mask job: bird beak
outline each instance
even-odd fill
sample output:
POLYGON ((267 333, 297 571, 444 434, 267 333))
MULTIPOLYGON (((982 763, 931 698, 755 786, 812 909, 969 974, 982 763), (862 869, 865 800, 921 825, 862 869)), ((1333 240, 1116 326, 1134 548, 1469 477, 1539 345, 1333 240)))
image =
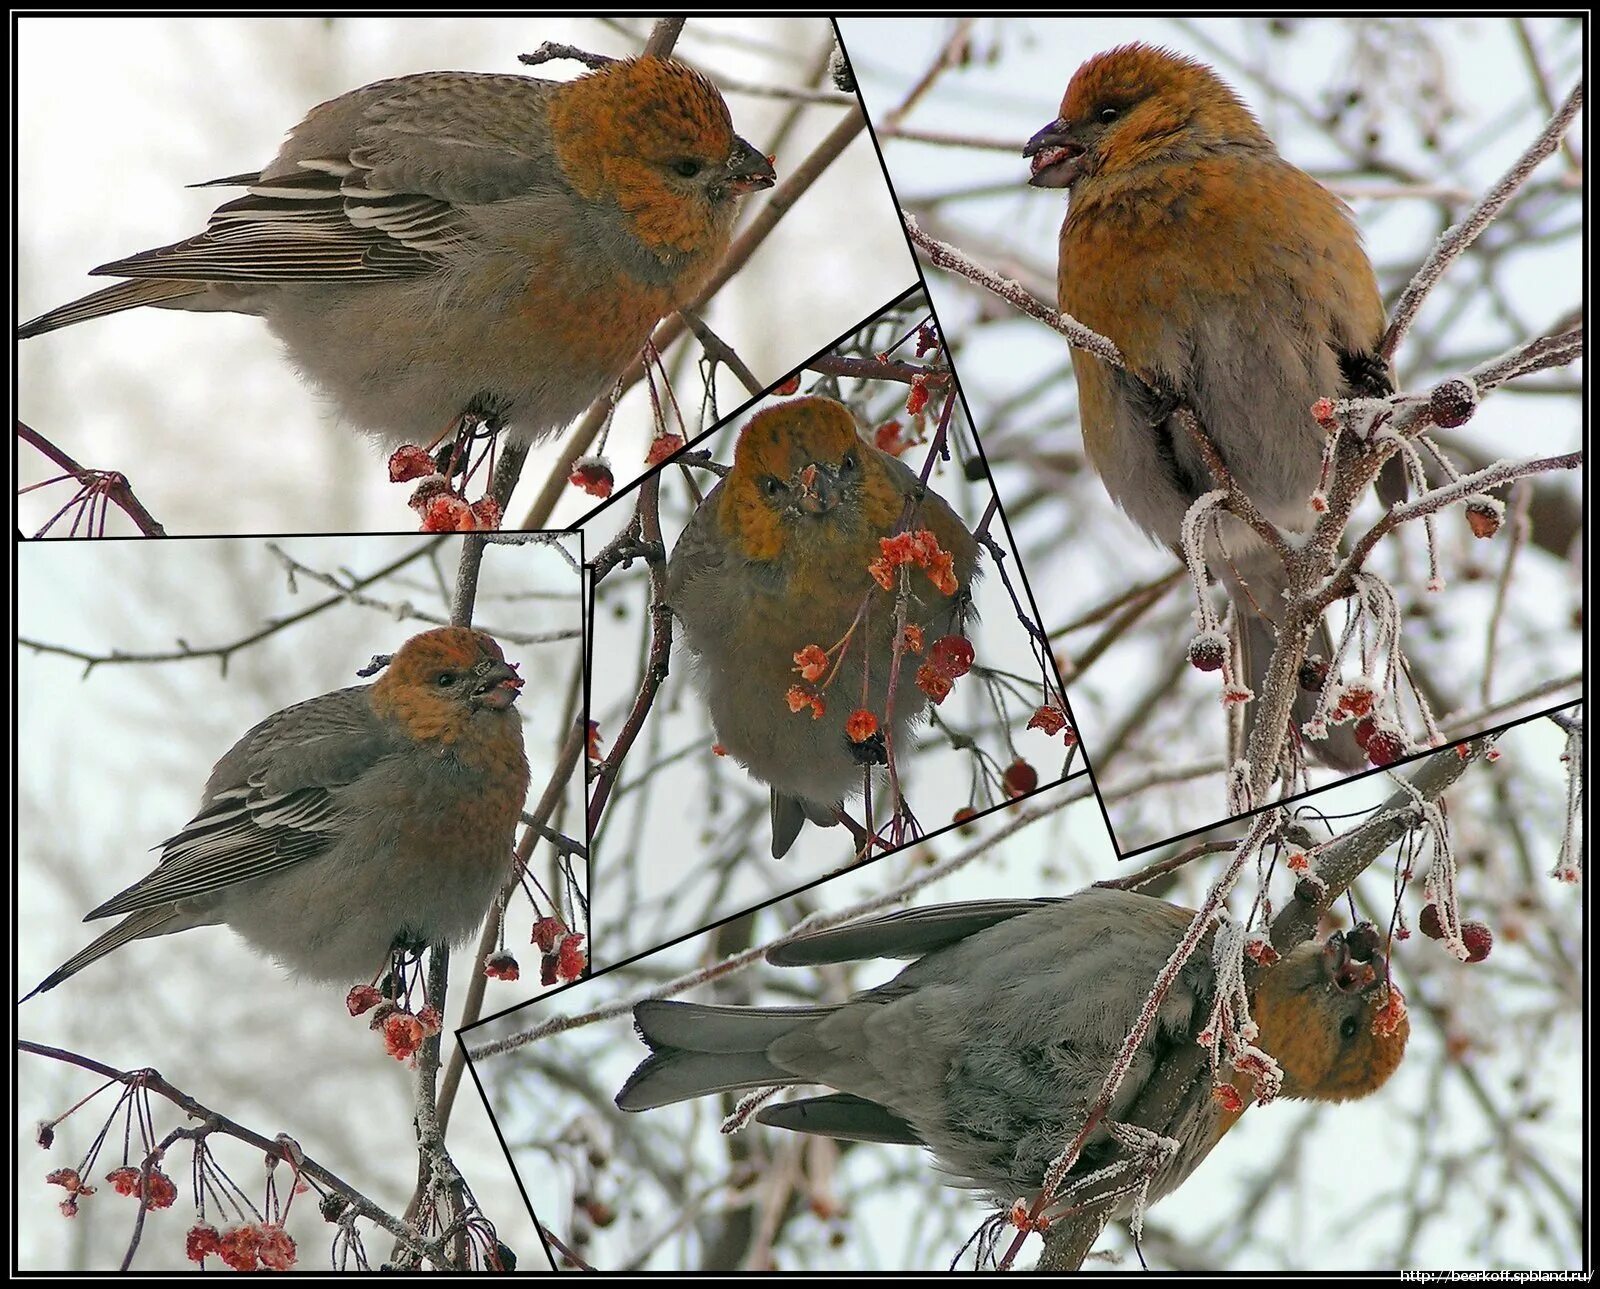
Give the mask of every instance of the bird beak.
POLYGON ((724 179, 721 186, 726 193, 737 196, 772 187, 776 181, 776 173, 771 160, 742 138, 735 136, 735 149, 726 162, 724 179))
POLYGON ((1033 136, 1024 147, 1022 155, 1031 159, 1029 185, 1042 188, 1069 188, 1087 169, 1087 153, 1081 145, 1073 140, 1070 124, 1059 117, 1033 136))
POLYGON ((1331 935, 1322 947, 1327 961, 1329 977, 1336 989, 1344 993, 1363 993, 1379 980, 1387 965, 1381 954, 1370 960, 1361 962, 1352 956, 1345 934, 1341 931, 1331 935))
POLYGON ((804 513, 816 516, 825 515, 841 501, 842 491, 836 472, 828 465, 819 463, 809 463, 796 472, 792 482, 796 506, 804 513))
POLYGON ((472 696, 474 703, 499 711, 505 711, 511 707, 525 682, 511 665, 500 661, 492 664, 483 672, 473 690, 472 696))

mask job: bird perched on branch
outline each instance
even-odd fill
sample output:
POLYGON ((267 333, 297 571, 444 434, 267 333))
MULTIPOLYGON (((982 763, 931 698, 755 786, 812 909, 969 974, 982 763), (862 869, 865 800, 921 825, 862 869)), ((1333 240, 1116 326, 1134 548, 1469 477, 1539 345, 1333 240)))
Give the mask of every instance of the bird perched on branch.
POLYGON ((330 398, 343 420, 391 445, 437 441, 465 415, 504 425, 520 440, 536 439, 565 426, 614 383, 663 317, 693 300, 727 250, 740 197, 775 182, 771 162, 734 132, 725 100, 710 79, 680 62, 650 56, 615 61, 575 80, 560 83, 516 75, 434 72, 378 81, 314 107, 267 168, 212 182, 247 190, 215 211, 205 233, 93 269, 93 273, 127 279, 21 326, 20 339, 140 305, 262 315, 295 366, 330 398))
MULTIPOLYGON (((1074 73, 1056 118, 1027 143, 1032 186, 1070 190, 1069 209, 1059 237, 1059 309, 1114 341, 1127 362, 1126 370, 1073 348, 1086 455, 1116 503, 1153 538, 1176 549, 1190 503, 1217 486, 1200 450, 1171 412, 1181 403, 1193 411, 1237 485, 1272 523, 1294 534, 1310 528, 1327 435, 1311 412, 1316 400, 1391 393, 1391 373, 1377 351, 1386 320, 1376 278, 1347 205, 1283 157, 1239 98, 1211 69, 1191 58, 1145 44, 1130 44, 1096 55, 1074 73)), ((1259 696, 1273 650, 1286 580, 1280 559, 1243 522, 1224 515, 1206 558, 1238 610, 1244 679, 1259 696)), ((1336 728, 1310 750, 1340 768, 1355 769, 1365 760, 1348 728, 1336 728)), ((1405 478, 1396 457, 1380 476, 1379 494, 1388 503, 1405 497, 1405 478)), ((1311 718, 1315 696, 1305 693, 1295 705, 1299 721, 1311 718)), ((1325 625, 1312 647, 1330 661, 1333 649, 1325 625)))
POLYGON ((835 807, 862 788, 863 769, 899 749, 927 706, 930 691, 903 627, 938 639, 959 631, 977 564, 978 544, 957 514, 900 461, 861 439, 850 409, 831 399, 807 396, 767 407, 739 435, 732 469, 699 506, 673 551, 668 568, 668 603, 683 626, 720 746, 771 788, 772 854, 785 855, 806 820, 825 826, 836 822, 835 807), (891 674, 896 668, 892 717, 887 710, 891 674))
MULTIPOLYGON (((769 963, 808 966, 880 958, 915 959, 889 982, 830 1005, 742 1008, 648 999, 634 1007, 637 1029, 652 1051, 615 1098, 619 1108, 636 1112, 722 1091, 820 1084, 833 1092, 761 1107, 756 1122, 844 1139, 926 1146, 951 1182, 982 1191, 1003 1207, 1038 1193, 1048 1166, 1078 1134, 1151 989, 1196 914, 1161 900, 1113 889, 1090 888, 1063 899, 996 900, 916 908, 807 934, 769 950, 769 963)), ((1337 1102, 1364 1096, 1382 1086, 1402 1059, 1410 1026, 1381 956, 1358 962, 1344 934, 1321 944, 1303 943, 1263 971, 1250 1002, 1259 1046, 1282 1070, 1281 1096, 1337 1102)), ((1255 1088, 1256 1072, 1232 1074, 1228 1097, 1200 1077, 1174 1101, 1158 1093, 1162 1068, 1208 1028, 1217 989, 1208 936, 1179 970, 1105 1115, 1110 1121, 1141 1126, 1177 1143, 1177 1152, 1149 1178, 1152 1200, 1180 1185, 1238 1117, 1255 1088)), ((1112 1162, 1119 1149, 1103 1124, 1090 1133, 1067 1185, 1112 1162)))
POLYGON ((29 996, 48 990, 129 941, 225 922, 251 946, 304 978, 338 983, 372 979, 388 964, 392 950, 461 944, 477 929, 512 870, 514 833, 529 784, 520 719, 513 706, 523 682, 490 635, 467 628, 447 626, 408 639, 374 684, 343 689, 290 706, 256 725, 215 765, 195 819, 164 844, 156 870, 92 911, 85 920, 122 916, 114 927, 49 975, 29 996))

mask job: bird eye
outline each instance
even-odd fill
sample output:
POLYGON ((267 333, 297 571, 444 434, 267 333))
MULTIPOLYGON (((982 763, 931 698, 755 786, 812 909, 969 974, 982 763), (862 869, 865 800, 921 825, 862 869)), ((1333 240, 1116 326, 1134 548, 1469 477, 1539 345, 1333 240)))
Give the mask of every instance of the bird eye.
POLYGON ((762 479, 761 485, 767 496, 776 496, 786 490, 786 485, 777 477, 768 475, 762 479))
POLYGON ((1346 1041, 1353 1039, 1357 1034, 1359 1027, 1357 1017, 1351 1016, 1344 1019, 1341 1024, 1340 1029, 1341 1038, 1346 1041))
POLYGON ((842 460, 841 465, 841 469, 847 473, 853 473, 858 467, 858 461, 856 453, 852 451, 846 454, 842 460))
POLYGON ((1100 109, 1097 114, 1097 119, 1104 124, 1114 121, 1119 116, 1119 109, 1113 106, 1107 106, 1100 109))
POLYGON ((688 178, 695 177, 703 168, 700 162, 692 158, 682 158, 672 164, 674 171, 681 176, 688 178))
POLYGON ((436 678, 436 684, 442 688, 448 688, 456 684, 459 678, 457 673, 446 671, 438 674, 436 678))

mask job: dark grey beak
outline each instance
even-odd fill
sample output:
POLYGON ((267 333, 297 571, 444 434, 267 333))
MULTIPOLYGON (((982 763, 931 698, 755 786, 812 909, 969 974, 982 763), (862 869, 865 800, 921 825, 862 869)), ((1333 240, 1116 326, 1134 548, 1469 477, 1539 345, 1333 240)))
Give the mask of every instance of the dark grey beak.
POLYGON ((772 187, 776 181, 776 173, 771 160, 742 138, 735 136, 735 148, 725 165, 725 177, 721 185, 724 192, 737 196, 772 187))
POLYGON ((1032 136, 1024 147, 1022 155, 1031 159, 1029 186, 1045 188, 1068 188, 1086 170, 1084 149, 1074 140, 1071 128, 1067 122, 1058 118, 1032 136))

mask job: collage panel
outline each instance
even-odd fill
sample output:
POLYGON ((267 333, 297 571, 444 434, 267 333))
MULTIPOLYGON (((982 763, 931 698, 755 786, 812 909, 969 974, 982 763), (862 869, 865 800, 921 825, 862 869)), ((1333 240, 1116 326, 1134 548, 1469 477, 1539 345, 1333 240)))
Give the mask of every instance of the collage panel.
POLYGON ((840 18, 841 29, 893 183, 929 272, 929 286, 1057 652, 1086 753, 1124 853, 1580 696, 1583 660, 1582 165, 1574 148, 1583 38, 1577 18, 840 18), (1194 105, 1196 123, 1141 169, 1142 149, 1175 101, 1194 105), (1126 368, 1072 347, 1056 307, 1118 346, 1126 368), (1275 530, 1270 554, 1260 533, 1221 511, 1253 516, 1275 530), (1400 447, 1380 471, 1362 439, 1400 447), (1279 650, 1272 621, 1300 624, 1279 650))
POLYGON ((1528 722, 1132 861, 1119 861, 1084 779, 1050 789, 967 839, 950 836, 829 880, 466 1031, 470 1059, 559 1266, 607 1271, 948 1269, 978 1266, 1294 1270, 1397 1266, 1563 1267, 1582 1256, 1581 996, 1568 985, 1582 975, 1580 714, 1570 710, 1528 722), (1121 1049, 1135 1051, 1107 1104, 1114 1126, 1077 1135, 1121 1049), (1053 1204, 1039 1203, 1045 1167, 1075 1143, 1083 1146, 1053 1204), (1462 1158, 1473 1158, 1495 1185, 1458 1187, 1462 1158), (1026 1238, 1016 1225, 1042 1212, 1053 1220, 1026 1238), (1215 928, 1193 909, 1224 911, 1215 928))
POLYGON ((832 872, 982 816, 1082 768, 1030 591, 921 289, 900 298, 802 367, 770 394, 591 521, 583 530, 594 561, 590 822, 596 858, 594 963, 608 965, 832 872))
POLYGON ((185 18, 24 19, 18 28, 18 189, 27 195, 18 239, 20 483, 55 481, 21 500, 21 531, 67 533, 76 473, 118 470, 131 484, 132 502, 82 526, 115 534, 397 530, 466 520, 428 476, 450 466, 448 498, 477 503, 500 466, 495 493, 503 527, 563 527, 594 507, 593 497, 564 483, 576 464, 599 457, 622 484, 641 474, 660 434, 708 425, 747 396, 728 353, 764 387, 915 279, 915 270, 855 94, 833 84, 834 26, 820 16, 681 18, 671 69, 612 90, 628 64, 599 62, 639 54, 656 28, 645 18, 185 18), (33 323, 109 280, 84 275, 110 263, 134 286, 86 311, 123 307, 115 316, 39 335, 33 323), (244 188, 312 107, 358 90, 365 97, 314 117, 258 192, 244 188), (176 244, 205 230, 211 211, 232 201, 210 244, 176 244), (457 74, 379 91, 378 81, 443 70, 457 74), (171 243, 174 256, 133 263, 119 258, 171 243), (579 204, 596 172, 625 177, 579 204), (492 457, 481 431, 498 416, 505 431, 492 457), (533 441, 519 478, 505 458, 533 441), (673 311, 693 304, 698 337, 673 311), (649 379, 637 358, 654 331, 649 379), (502 278, 533 264, 517 293, 502 278), (183 78, 151 76, 158 67, 185 67, 183 78), (185 294, 182 274, 209 279, 185 294), (230 186, 185 190, 225 175, 230 186))
POLYGON ((505 1265, 501 1244, 535 1267, 544 1260, 475 1094, 457 1097, 459 1068, 434 1099, 439 1058, 460 1061, 449 1031, 466 1019, 537 995, 542 966, 529 929, 559 921, 573 978, 580 970, 587 901, 581 782, 583 652, 580 535, 508 534, 503 541, 418 535, 31 543, 18 551, 19 734, 16 980, 18 1154, 19 1264, 29 1267, 115 1267, 137 1246, 140 1271, 189 1267, 186 1230, 211 1229, 222 1264, 321 1266, 331 1238, 336 1266, 416 1265, 417 1239, 398 1244, 380 1218, 406 1211, 419 1160, 403 1148, 424 1081, 437 1118, 450 1121, 448 1160, 469 1180, 459 1202, 425 1191, 412 1197, 422 1233, 459 1215, 471 1228, 473 1265, 505 1265), (150 1212, 130 1242, 141 1165, 159 1142, 150 1212), (160 1076, 80 1104, 113 1073, 149 1066, 160 1076), (183 1096, 226 1122, 190 1141, 167 1137, 196 1113, 183 1096), (452 979, 432 953, 424 980, 416 949, 437 937, 453 944, 452 979), (261 1167, 279 1132, 293 1139, 275 1172, 261 1167), (407 948, 397 988, 389 944, 407 948), (506 964, 505 945, 524 960, 520 982, 506 964), (446 625, 465 613, 477 630, 446 625))
POLYGON ((1444 1267, 1571 1272, 1588 1267, 1584 385, 1583 16, 19 16, 15 26, 13 903, 14 1275, 127 1270, 471 1271, 627 1275, 977 1271, 1287 1273, 1444 1267))

